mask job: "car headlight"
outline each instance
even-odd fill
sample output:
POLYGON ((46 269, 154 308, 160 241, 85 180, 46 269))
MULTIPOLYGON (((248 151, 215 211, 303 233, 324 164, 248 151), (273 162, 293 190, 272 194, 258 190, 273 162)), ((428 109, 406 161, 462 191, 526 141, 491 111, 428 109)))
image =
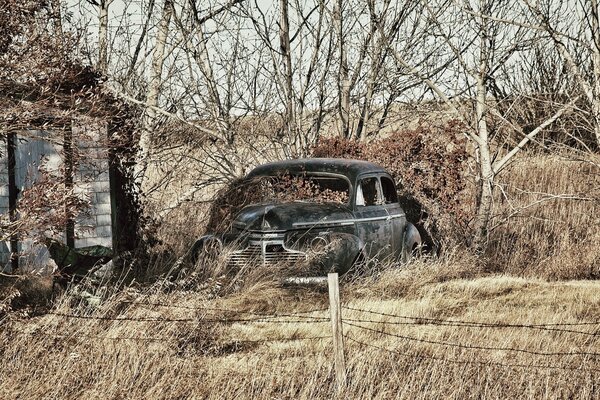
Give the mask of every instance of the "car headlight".
POLYGON ((326 249, 329 243, 329 241, 326 237, 322 236, 315 236, 310 242, 310 249, 315 253, 323 253, 326 249))

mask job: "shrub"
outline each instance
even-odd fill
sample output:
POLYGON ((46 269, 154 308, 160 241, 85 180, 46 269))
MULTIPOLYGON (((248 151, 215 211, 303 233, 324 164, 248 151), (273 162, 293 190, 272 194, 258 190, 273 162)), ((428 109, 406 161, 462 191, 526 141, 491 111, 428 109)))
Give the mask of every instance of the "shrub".
POLYGON ((430 246, 438 248, 444 243, 465 241, 471 206, 467 192, 466 162, 468 158, 465 139, 462 133, 464 127, 457 121, 451 121, 441 126, 419 124, 417 128, 397 131, 384 138, 369 143, 365 143, 337 138, 325 138, 313 150, 313 157, 351 158, 365 160, 379 164, 390 172, 396 181, 403 206, 410 221, 416 224, 430 246))

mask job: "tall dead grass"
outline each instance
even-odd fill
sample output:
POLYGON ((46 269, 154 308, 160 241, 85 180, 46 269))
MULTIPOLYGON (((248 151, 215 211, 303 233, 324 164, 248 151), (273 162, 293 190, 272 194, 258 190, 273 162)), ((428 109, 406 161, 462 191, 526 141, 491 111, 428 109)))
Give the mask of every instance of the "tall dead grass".
POLYGON ((489 270, 506 272, 520 276, 536 276, 552 279, 595 279, 600 277, 600 172, 600 164, 598 158, 588 154, 584 159, 575 160, 569 156, 527 155, 514 164, 501 178, 494 207, 496 227, 490 235, 490 245, 487 256, 489 270))
MULTIPOLYGON (((514 351, 465 348, 424 342, 441 342, 471 346, 526 349, 539 352, 600 352, 599 336, 519 328, 478 328, 420 324, 398 325, 393 323, 407 320, 343 309, 345 321, 413 339, 404 339, 345 325, 348 386, 336 395, 331 339, 331 328, 328 322, 301 323, 276 321, 307 320, 299 317, 247 322, 213 323, 211 319, 252 319, 264 314, 285 314, 327 308, 327 290, 311 288, 288 289, 269 281, 215 298, 209 289, 168 291, 161 282, 149 288, 131 288, 109 296, 100 307, 93 309, 67 294, 57 306, 56 313, 106 318, 102 319, 80 319, 51 314, 31 319, 8 318, 0 331, 0 398, 93 398, 112 399, 124 398, 291 399, 368 398, 377 399, 412 398, 599 398, 600 357, 591 355, 543 356, 514 351), (319 337, 314 340, 276 341, 272 339, 298 339, 319 337), (374 322, 350 322, 359 318, 374 322)), ((406 269, 385 269, 367 279, 343 283, 341 296, 344 307, 401 315, 513 324, 581 323, 600 320, 600 301, 597 281, 549 282, 537 279, 500 276, 474 278, 467 262, 457 255, 437 261, 412 265, 406 269)), ((328 318, 327 310, 300 314, 328 318)), ((593 333, 599 325, 582 326, 573 328, 593 333)))
MULTIPOLYGON (((566 279, 597 279, 600 275, 600 216, 600 161, 592 154, 575 160, 572 155, 540 155, 524 154, 509 169, 499 176, 493 213, 492 228, 489 237, 490 245, 483 259, 468 257, 474 271, 509 273, 518 276, 538 277, 555 280, 566 279)), ((172 256, 179 256, 188 251, 193 242, 205 232, 210 215, 208 203, 185 202, 171 212, 163 221, 158 229, 158 236, 164 244, 157 249, 168 250, 172 256)), ((164 263, 154 262, 152 274, 165 272, 164 263)), ((455 249, 444 249, 451 252, 455 249)))
MULTIPOLYGON (((25 398, 155 399, 191 398, 222 399, 439 398, 460 399, 515 398, 565 398, 600 399, 600 282, 568 279, 598 277, 599 249, 598 191, 600 187, 598 168, 592 163, 555 157, 526 155, 504 175, 495 206, 497 227, 490 233, 490 251, 482 258, 458 248, 446 250, 441 258, 416 260, 403 268, 377 264, 364 275, 344 277, 341 290, 348 378, 348 385, 338 394, 335 384, 326 287, 285 287, 280 284, 281 271, 251 266, 234 274, 226 274, 223 260, 188 273, 181 281, 162 280, 150 286, 131 285, 123 290, 100 288, 82 301, 81 290, 70 291, 58 299, 51 313, 39 315, 25 308, 16 313, 11 310, 23 289, 14 285, 0 305, 0 399, 25 398), (390 315, 484 322, 496 327, 473 326, 466 324, 431 324, 390 315), (568 324, 544 330, 513 325, 568 324), (89 298, 102 299, 99 305, 91 306, 89 298), (264 315, 300 314, 265 319, 264 315)), ((147 268, 157 273, 171 269, 177 258, 187 250, 206 222, 200 209, 189 203, 173 212, 168 222, 159 229, 164 247, 147 268)))

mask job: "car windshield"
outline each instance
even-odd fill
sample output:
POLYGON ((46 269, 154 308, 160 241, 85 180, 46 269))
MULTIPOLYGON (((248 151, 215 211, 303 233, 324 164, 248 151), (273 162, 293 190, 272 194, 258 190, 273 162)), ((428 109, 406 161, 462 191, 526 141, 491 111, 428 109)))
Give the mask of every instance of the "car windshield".
POLYGON ((320 203, 334 203, 347 204, 349 200, 349 194, 350 190, 348 181, 342 177, 314 174, 303 174, 301 175, 289 174, 274 176, 267 176, 259 178, 258 185, 261 195, 261 202, 289 202, 296 201, 320 203))

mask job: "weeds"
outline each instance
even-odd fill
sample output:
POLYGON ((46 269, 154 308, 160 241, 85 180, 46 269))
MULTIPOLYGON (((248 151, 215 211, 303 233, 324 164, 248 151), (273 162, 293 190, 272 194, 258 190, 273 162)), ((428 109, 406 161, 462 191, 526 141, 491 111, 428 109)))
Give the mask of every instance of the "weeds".
MULTIPOLYGON (((215 298, 206 291, 165 290, 163 282, 148 288, 133 288, 109 295, 101 305, 93 309, 75 302, 68 292, 58 305, 55 313, 31 319, 11 319, 1 332, 3 370, 0 374, 0 392, 3 398, 16 398, 25 395, 35 398, 292 398, 296 399, 333 398, 335 391, 326 291, 313 288, 288 289, 273 283, 254 284, 215 298), (91 316, 85 319, 64 317, 71 314, 91 316), (265 319, 264 315, 280 315, 265 319)), ((370 277, 341 285, 345 324, 348 385, 340 397, 373 399, 441 397, 449 398, 546 397, 597 398, 597 372, 586 372, 600 367, 598 358, 584 355, 600 351, 599 337, 507 327, 502 329, 428 324, 397 325, 394 316, 364 314, 363 309, 385 314, 484 322, 493 324, 579 323, 600 320, 597 283, 580 281, 567 284, 504 276, 474 277, 468 261, 457 254, 425 264, 415 263, 404 269, 382 267, 370 277), (582 353, 565 357, 535 355, 550 351, 554 353, 582 353), (467 344, 469 348, 449 347, 436 342, 467 344), (501 350, 505 348, 528 349, 534 354, 501 350), (408 341, 392 335, 416 338, 408 341)), ((594 333, 596 325, 576 327, 594 333)))

